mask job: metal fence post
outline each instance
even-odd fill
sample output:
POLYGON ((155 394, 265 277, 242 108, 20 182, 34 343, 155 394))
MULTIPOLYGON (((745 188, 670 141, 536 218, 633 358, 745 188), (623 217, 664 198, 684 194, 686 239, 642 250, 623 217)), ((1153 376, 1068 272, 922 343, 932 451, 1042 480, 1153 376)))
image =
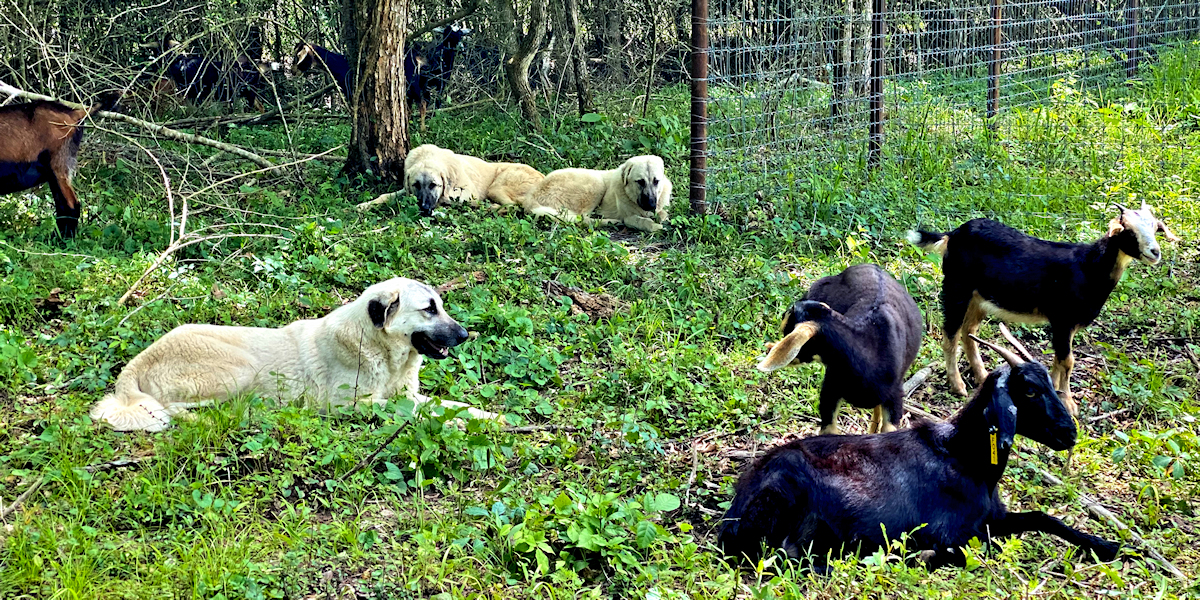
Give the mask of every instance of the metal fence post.
POLYGON ((1002 60, 1001 56, 1003 11, 1002 0, 992 0, 992 56, 989 62, 987 115, 989 128, 995 128, 994 119, 998 113, 1000 76, 1002 60))
POLYGON ((883 73, 884 59, 883 54, 884 32, 884 12, 886 8, 885 0, 872 0, 871 59, 870 103, 870 122, 868 156, 868 166, 874 168, 878 166, 880 162, 883 139, 884 100, 883 95, 883 73))
POLYGON ((707 158, 707 113, 708 91, 708 0, 692 0, 691 65, 691 96, 689 198, 692 214, 702 214, 707 212, 706 186, 707 158))
POLYGON ((1139 29, 1140 19, 1139 0, 1126 0, 1125 14, 1126 28, 1128 32, 1126 69, 1128 78, 1133 78, 1137 76, 1138 66, 1140 57, 1139 40, 1139 29))

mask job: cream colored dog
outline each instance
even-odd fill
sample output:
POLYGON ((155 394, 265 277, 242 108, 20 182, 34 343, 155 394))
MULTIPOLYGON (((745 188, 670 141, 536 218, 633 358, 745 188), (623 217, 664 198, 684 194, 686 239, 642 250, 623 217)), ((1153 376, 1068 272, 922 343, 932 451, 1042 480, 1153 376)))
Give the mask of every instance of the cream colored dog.
POLYGON ((549 216, 565 221, 593 222, 590 216, 593 211, 599 212, 601 224, 621 224, 643 231, 659 231, 666 220, 673 186, 665 174, 663 159, 656 156, 638 156, 629 159, 618 168, 611 170, 563 169, 550 172, 521 202, 523 208, 531 214, 549 216))
POLYGON ((544 178, 542 173, 524 164, 499 162, 491 163, 469 155, 458 154, 431 144, 426 144, 412 150, 405 160, 405 189, 416 197, 421 211, 428 215, 442 201, 466 202, 475 207, 482 198, 502 206, 515 204, 544 178))
MULTIPOLYGON (((284 401, 306 396, 328 406, 364 400, 381 404, 400 392, 418 404, 430 400, 418 393, 418 375, 424 356, 439 360, 448 357, 450 348, 468 339, 467 331, 446 313, 438 293, 427 285, 407 278, 394 278, 367 288, 357 299, 322 318, 298 321, 277 329, 190 324, 176 327, 132 359, 118 376, 114 392, 92 407, 91 418, 109 423, 118 431, 158 431, 167 428, 171 418, 193 408, 252 391, 284 401)), ((476 418, 497 418, 496 414, 468 409, 476 418)), ((443 401, 444 406, 465 407, 462 403, 443 401)))

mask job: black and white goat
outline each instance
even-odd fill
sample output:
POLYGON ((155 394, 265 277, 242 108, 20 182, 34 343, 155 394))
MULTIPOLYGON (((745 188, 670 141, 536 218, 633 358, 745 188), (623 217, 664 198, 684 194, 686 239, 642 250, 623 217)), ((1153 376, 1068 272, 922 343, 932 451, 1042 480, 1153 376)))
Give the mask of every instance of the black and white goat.
POLYGON ((884 270, 872 263, 850 266, 840 274, 823 278, 814 283, 805 295, 785 314, 782 328, 784 336, 758 365, 759 371, 770 372, 787 365, 820 360, 827 370, 821 389, 819 404, 821 434, 841 434, 836 422, 837 410, 843 400, 857 407, 875 409, 869 432, 895 431, 903 415, 903 377, 918 353, 924 326, 919 308, 906 289, 884 270))
POLYGON ((421 131, 425 130, 425 122, 429 101, 434 100, 436 109, 442 106, 444 88, 452 73, 457 54, 462 45, 464 38, 472 33, 472 29, 455 24, 448 28, 435 28, 433 32, 441 35, 441 39, 430 48, 423 50, 414 46, 409 48, 405 56, 405 74, 407 85, 406 96, 410 106, 417 105, 419 109, 421 131))
POLYGON ((964 564, 961 548, 973 538, 984 540, 1036 530, 1055 535, 1107 561, 1114 559, 1120 545, 1073 529, 1056 518, 1039 511, 1008 513, 996 487, 1005 470, 1015 435, 1023 436, 1058 450, 1071 449, 1077 437, 1074 422, 1058 398, 1044 366, 1023 360, 1005 350, 981 341, 1002 355, 1008 363, 987 377, 974 399, 947 422, 918 421, 911 429, 876 435, 854 436, 819 436, 797 440, 770 450, 739 478, 734 498, 722 524, 717 543, 728 556, 759 559, 763 545, 781 549, 792 559, 810 555, 820 570, 827 556, 851 552, 870 553, 911 531, 907 549, 918 551, 928 567, 964 564))
POLYGON ((942 298, 944 316, 943 347, 951 392, 965 396, 967 391, 957 366, 957 354, 960 337, 975 381, 982 381, 987 374, 977 347, 965 333, 976 333, 986 313, 1011 322, 1049 322, 1055 356, 1050 375, 1057 391, 1072 415, 1078 416, 1078 405, 1070 398, 1069 379, 1074 365, 1072 342, 1075 332, 1093 322, 1131 261, 1137 259, 1151 265, 1160 262, 1162 254, 1154 234, 1163 232, 1168 240, 1179 240, 1144 202, 1139 211, 1121 207, 1120 215, 1109 222, 1107 233, 1093 244, 1062 243, 1037 239, 993 220, 976 218, 947 233, 911 231, 908 240, 921 248, 944 254, 942 298))

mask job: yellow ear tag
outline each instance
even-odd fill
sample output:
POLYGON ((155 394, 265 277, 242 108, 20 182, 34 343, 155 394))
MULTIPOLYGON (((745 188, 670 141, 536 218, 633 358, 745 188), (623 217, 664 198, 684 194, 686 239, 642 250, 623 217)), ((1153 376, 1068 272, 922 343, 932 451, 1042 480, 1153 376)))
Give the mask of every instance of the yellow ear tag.
POLYGON ((994 429, 990 433, 990 457, 992 466, 998 464, 997 435, 994 429))

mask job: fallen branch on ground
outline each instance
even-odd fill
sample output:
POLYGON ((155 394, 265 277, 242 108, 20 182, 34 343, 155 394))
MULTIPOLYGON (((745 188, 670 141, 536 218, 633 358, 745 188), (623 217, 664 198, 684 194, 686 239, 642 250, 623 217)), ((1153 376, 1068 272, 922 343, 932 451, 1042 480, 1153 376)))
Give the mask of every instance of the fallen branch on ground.
MULTIPOLYGON (((225 124, 254 125, 269 123, 278 120, 283 121, 283 113, 290 111, 330 92, 336 87, 336 83, 331 83, 320 89, 302 98, 289 103, 281 111, 277 108, 270 109, 260 114, 250 114, 230 115, 211 117, 191 117, 165 123, 164 126, 173 128, 210 127, 225 124)), ((325 118, 348 119, 349 115, 306 115, 307 118, 325 118)))
MULTIPOLYGON (((240 157, 250 161, 263 168, 272 168, 274 164, 262 157, 243 148, 194 134, 188 134, 124 114, 108 111, 97 111, 90 116, 108 118, 134 125, 166 138, 187 143, 212 147, 240 157)), ((6 94, 12 97, 20 97, 33 100, 54 101, 75 109, 88 108, 84 105, 18 89, 5 83, 0 83, 0 94, 6 94)))
POLYGON ((482 271, 475 271, 468 274, 458 276, 436 287, 435 290, 440 294, 444 294, 450 291, 458 289, 468 285, 468 278, 474 283, 483 283, 486 279, 486 274, 482 271))
POLYGON ((1090 423, 1110 418, 1120 414, 1122 414, 1127 412, 1131 409, 1127 407, 1127 408, 1120 409, 1103 414, 1091 417, 1085 420, 1090 423))
POLYGON ((45 480, 44 475, 37 480, 24 492, 17 496, 11 504, 0 511, 0 520, 4 520, 18 508, 35 492, 39 489, 45 480))
POLYGON ((506 433, 523 434, 542 432, 556 432, 560 431, 569 432, 575 432, 579 431, 579 427, 559 425, 529 425, 525 426, 501 427, 501 431, 506 433))
MULTIPOLYGON (((44 475, 37 479, 27 490, 18 496, 6 508, 0 498, 0 520, 4 520, 13 513, 47 481, 44 475)), ((83 470, 89 473, 94 473, 129 466, 134 466, 154 458, 153 455, 128 459, 116 459, 102 463, 84 466, 83 470)))
POLYGON ((156 458, 152 455, 125 459, 116 459, 102 463, 90 465, 82 468, 89 473, 93 473, 126 467, 138 466, 142 463, 156 458))
POLYGON ((929 378, 933 371, 933 364, 929 364, 918 371, 903 384, 903 396, 906 398, 910 396, 929 378))
MULTIPOLYGON (((1109 521, 1116 529, 1125 531, 1133 541, 1140 545, 1154 560, 1159 562, 1161 567, 1179 579, 1185 582, 1189 581, 1188 577, 1172 563, 1163 556, 1139 535, 1121 521, 1111 512, 1089 495, 1078 491, 1079 501, 1096 517, 1109 521)), ((1023 466, 1039 473, 1045 481, 1055 486, 1063 485, 1063 481, 1043 468, 1031 461, 1025 460, 1023 466)))

